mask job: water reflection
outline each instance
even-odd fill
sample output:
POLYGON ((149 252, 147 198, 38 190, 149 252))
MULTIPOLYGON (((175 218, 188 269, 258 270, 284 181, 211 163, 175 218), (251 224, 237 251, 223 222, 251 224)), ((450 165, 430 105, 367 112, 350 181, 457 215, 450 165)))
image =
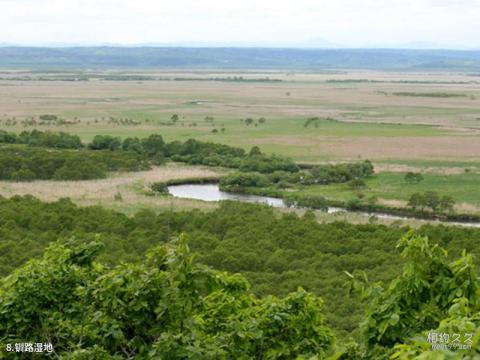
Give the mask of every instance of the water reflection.
POLYGON ((287 207, 282 199, 268 197, 251 195, 227 193, 220 190, 218 185, 212 184, 201 184, 193 185, 188 184, 186 185, 179 185, 169 186, 168 189, 171 195, 180 198, 187 198, 208 201, 232 200, 246 202, 267 204, 274 207, 281 208, 287 207))

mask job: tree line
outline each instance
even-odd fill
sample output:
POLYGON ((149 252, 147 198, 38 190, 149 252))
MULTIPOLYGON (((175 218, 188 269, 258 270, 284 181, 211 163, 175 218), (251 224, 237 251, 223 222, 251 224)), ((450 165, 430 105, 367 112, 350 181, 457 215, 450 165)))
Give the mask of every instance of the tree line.
MULTIPOLYGON (((241 171, 254 171, 262 173, 268 173, 279 171, 294 173, 299 171, 299 167, 290 159, 275 155, 263 155, 256 146, 249 153, 243 149, 221 144, 206 142, 190 139, 184 142, 176 141, 166 143, 160 134, 153 134, 145 138, 131 137, 123 138, 107 135, 96 135, 89 144, 82 144, 78 136, 65 133, 34 130, 30 132, 25 131, 18 135, 4 131, 0 133, 0 144, 4 144, 0 149, 0 156, 14 156, 13 162, 18 162, 18 165, 10 165, 13 170, 1 179, 16 180, 27 180, 38 179, 37 172, 27 165, 28 161, 22 157, 28 157, 36 152, 30 149, 23 149, 17 153, 13 150, 12 146, 26 145, 28 148, 39 147, 56 149, 57 151, 50 153, 50 158, 57 158, 60 164, 65 158, 74 157, 73 151, 79 152, 78 158, 95 156, 108 159, 114 157, 118 158, 123 157, 130 159, 137 158, 142 164, 161 165, 166 159, 195 165, 220 166, 228 168, 235 168, 241 171), (22 173, 29 171, 26 176, 11 176, 12 173, 20 170, 22 173), (125 153, 130 155, 109 155, 108 151, 114 153, 125 153), (94 152, 101 152, 102 155, 93 155, 94 152), (72 150, 68 152, 60 150, 72 150)), ((87 178, 101 178, 105 175, 97 176, 92 173, 87 178)), ((57 179, 53 175, 50 179, 57 179)), ((144 168, 143 165, 136 168, 144 168)))
POLYGON ((0 144, 24 144, 32 146, 37 146, 62 149, 79 149, 83 147, 83 145, 79 136, 70 134, 63 132, 42 131, 36 130, 28 131, 24 131, 17 135, 16 133, 0 130, 0 144))
POLYGON ((96 152, 82 151, 74 151, 62 149, 54 150, 48 150, 44 148, 23 147, 15 146, 4 146, 0 148, 0 180, 20 181, 45 180, 85 180, 105 178, 110 171, 137 171, 149 169, 151 164, 148 161, 137 154, 132 152, 120 152, 100 151, 96 152))

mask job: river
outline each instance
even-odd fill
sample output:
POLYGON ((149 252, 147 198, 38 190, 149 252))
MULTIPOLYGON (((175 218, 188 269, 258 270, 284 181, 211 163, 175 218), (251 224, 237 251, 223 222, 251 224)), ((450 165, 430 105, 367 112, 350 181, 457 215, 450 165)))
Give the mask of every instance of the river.
MULTIPOLYGON (((285 202, 279 198, 242 194, 227 193, 220 190, 218 184, 186 184, 184 185, 176 185, 168 186, 168 190, 171 195, 178 198, 186 198, 212 202, 226 200, 243 201, 241 202, 258 203, 265 204, 277 208, 287 208, 285 202)), ((377 218, 393 220, 415 220, 438 224, 472 227, 476 227, 480 228, 480 223, 443 222, 434 220, 425 220, 381 213, 356 212, 369 216, 376 216, 377 218)), ((344 208, 328 207, 328 213, 347 212, 344 208)))

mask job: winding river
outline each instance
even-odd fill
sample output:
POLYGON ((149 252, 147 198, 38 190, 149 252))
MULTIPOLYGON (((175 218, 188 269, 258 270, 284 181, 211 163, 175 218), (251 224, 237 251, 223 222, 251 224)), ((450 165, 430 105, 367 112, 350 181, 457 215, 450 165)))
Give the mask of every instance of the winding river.
MULTIPOLYGON (((168 190, 171 195, 178 198, 186 198, 212 202, 215 201, 230 200, 254 203, 259 203, 278 208, 285 208, 287 207, 284 201, 279 198, 242 194, 236 194, 224 192, 220 190, 218 184, 186 184, 182 185, 176 185, 168 186, 168 190)), ((357 212, 369 216, 375 216, 382 219, 399 220, 411 220, 412 218, 381 213, 357 212)), ((428 222, 433 223, 470 227, 476 227, 480 228, 480 223, 445 222, 430 220, 428 222)), ((344 208, 328 207, 328 213, 347 212, 344 208)), ((417 220, 426 222, 428 221, 418 219, 417 220)))
POLYGON ((220 190, 218 185, 214 184, 187 184, 185 185, 179 185, 169 186, 168 189, 171 195, 180 198, 187 198, 208 201, 213 201, 232 200, 245 202, 266 204, 278 208, 285 208, 286 206, 283 200, 278 198, 260 196, 240 194, 227 193, 220 190))

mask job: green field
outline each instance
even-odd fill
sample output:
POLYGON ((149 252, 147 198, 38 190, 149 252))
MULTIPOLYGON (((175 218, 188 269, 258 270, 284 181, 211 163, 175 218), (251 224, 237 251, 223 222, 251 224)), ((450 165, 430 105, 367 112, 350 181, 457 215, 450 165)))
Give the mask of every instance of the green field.
POLYGON ((359 193, 366 197, 376 197, 382 201, 399 201, 399 205, 404 206, 412 194, 417 192, 436 191, 443 195, 448 195, 452 197, 456 200, 458 210, 467 211, 479 210, 480 206, 480 192, 478 191, 480 182, 480 172, 449 175, 430 173, 423 174, 425 180, 417 184, 407 184, 404 178, 404 173, 383 172, 376 175, 372 178, 366 180, 367 187, 363 189, 353 190, 346 184, 314 185, 298 189, 300 193, 311 195, 320 195, 329 199, 346 201, 357 198, 359 193))
MULTIPOLYGON (((217 120, 213 125, 201 119, 184 120, 181 125, 162 126, 142 128, 138 127, 74 127, 70 131, 77 134, 86 142, 91 141, 96 134, 106 134, 118 136, 124 138, 133 136, 144 137, 152 133, 160 133, 168 141, 179 140, 184 141, 191 138, 236 146, 248 149, 254 145, 259 145, 266 152, 287 156, 299 161, 315 162, 320 161, 342 159, 336 156, 330 147, 325 152, 318 148, 322 146, 322 138, 326 139, 323 145, 330 144, 334 147, 335 139, 342 138, 347 142, 349 138, 382 137, 380 138, 402 137, 449 136, 452 132, 432 126, 401 124, 350 123, 337 121, 321 120, 316 125, 304 126, 306 119, 302 118, 279 118, 277 119, 269 119, 262 125, 247 125, 239 119, 229 119, 217 120), (212 129, 217 129, 218 133, 212 133, 212 129), (190 125, 196 122, 196 126, 190 125)), ((168 121, 168 117, 157 121, 168 121)))

